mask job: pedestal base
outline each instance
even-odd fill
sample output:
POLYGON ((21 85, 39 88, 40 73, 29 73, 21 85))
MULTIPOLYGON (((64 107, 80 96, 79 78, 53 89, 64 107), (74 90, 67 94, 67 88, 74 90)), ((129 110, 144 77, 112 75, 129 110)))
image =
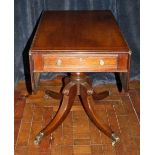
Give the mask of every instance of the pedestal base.
POLYGON ((101 131, 110 138, 112 139, 112 145, 114 146, 116 142, 120 141, 119 140, 119 137, 117 136, 116 135, 109 126, 105 124, 100 122, 94 109, 94 100, 99 100, 103 99, 109 95, 109 91, 106 91, 98 94, 93 90, 91 82, 87 76, 83 73, 72 73, 70 78, 67 78, 65 81, 65 85, 63 89, 62 93, 56 93, 52 91, 47 90, 45 93, 53 98, 62 100, 62 102, 55 116, 47 126, 42 130, 39 133, 36 137, 34 141, 34 144, 39 144, 44 136, 45 136, 52 133, 64 120, 67 116, 70 111, 76 96, 77 95, 80 97, 83 107, 85 111, 90 119, 96 126, 101 131))

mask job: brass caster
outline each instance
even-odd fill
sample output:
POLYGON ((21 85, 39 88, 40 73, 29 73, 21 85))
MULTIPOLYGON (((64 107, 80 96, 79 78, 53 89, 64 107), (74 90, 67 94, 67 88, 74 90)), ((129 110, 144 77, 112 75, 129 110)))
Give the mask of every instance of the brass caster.
POLYGON ((112 146, 114 147, 116 143, 120 141, 120 138, 114 133, 112 133, 111 137, 112 135, 112 146))
POLYGON ((41 132, 35 137, 34 144, 37 145, 41 142, 41 141, 44 135, 44 134, 45 133, 41 132))

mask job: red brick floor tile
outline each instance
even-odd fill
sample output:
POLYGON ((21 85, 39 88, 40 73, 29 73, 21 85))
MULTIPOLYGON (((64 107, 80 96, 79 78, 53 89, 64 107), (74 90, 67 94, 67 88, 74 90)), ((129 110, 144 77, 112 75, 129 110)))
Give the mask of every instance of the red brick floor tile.
POLYGON ((66 145, 72 145, 73 143, 73 127, 72 116, 72 112, 70 112, 68 116, 64 121, 62 126, 63 130, 62 128, 63 132, 63 144, 66 145))
POLYGON ((15 119, 14 122, 14 144, 16 144, 17 139, 18 135, 21 122, 21 119, 15 119))
POLYGON ((135 109, 138 117, 140 120, 140 95, 139 90, 137 90, 133 89, 135 90, 130 90, 129 93, 130 98, 135 109))
MULTIPOLYGON (((90 134, 91 132, 90 137, 90 143, 94 145, 97 144, 102 144, 101 135, 101 131, 99 131, 97 127, 91 122, 90 123, 89 127, 90 125, 90 134)), ((89 140, 89 139, 88 138, 88 140, 89 140)))
POLYGON ((103 155, 103 146, 101 145, 91 145, 91 154, 96 155, 103 155))
POLYGON ((15 155, 27 155, 28 154, 27 151, 27 147, 18 147, 15 151, 15 155))
POLYGON ((41 121, 42 122, 43 121, 43 117, 44 109, 43 107, 38 107, 34 106, 33 111, 33 122, 40 122, 41 121))
POLYGON ((77 145, 73 147, 73 152, 75 155, 80 154, 84 154, 82 155, 87 154, 85 155, 90 154, 91 154, 91 146, 89 145, 77 145))
POLYGON ((32 122, 33 112, 33 108, 31 104, 26 104, 24 110, 23 115, 22 122, 30 122, 28 123, 32 122))
POLYGON ((51 155, 62 155, 61 152, 61 145, 52 145, 51 148, 51 155))
POLYGON ((73 155, 73 146, 63 145, 61 148, 61 154, 64 155, 73 155))
POLYGON ((27 155, 51 155, 51 150, 47 150, 43 151, 38 148, 40 147, 36 148, 28 148, 27 153, 27 155))
POLYGON ((53 107, 44 107, 43 118, 44 123, 45 125, 49 123, 51 120, 53 116, 53 107))
POLYGON ((17 146, 27 146, 29 141, 30 131, 31 127, 31 123, 29 123, 21 122, 21 124, 18 136, 17 142, 17 146))
POLYGON ((63 138, 62 125, 60 125, 52 134, 53 139, 52 144, 57 145, 62 145, 63 143, 63 138))
POLYGON ((86 114, 80 111, 77 112, 76 110, 73 114, 73 138, 76 139, 90 139, 90 134, 89 125, 88 118, 86 114))
POLYGON ((25 101, 21 100, 18 100, 15 105, 14 110, 14 119, 21 119, 22 118, 25 105, 25 101))
POLYGON ((129 114, 134 113, 135 115, 135 112, 132 106, 129 96, 121 96, 122 102, 123 105, 126 111, 126 115, 129 114))

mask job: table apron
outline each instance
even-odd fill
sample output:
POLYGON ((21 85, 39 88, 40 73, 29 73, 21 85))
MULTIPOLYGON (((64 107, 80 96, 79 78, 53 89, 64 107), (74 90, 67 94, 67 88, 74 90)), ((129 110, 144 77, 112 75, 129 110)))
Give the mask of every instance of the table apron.
POLYGON ((54 55, 50 54, 35 54, 31 55, 33 63, 33 71, 36 72, 126 72, 128 71, 129 63, 129 54, 127 53, 128 54, 122 53, 124 54, 111 54, 93 55, 95 56, 89 55, 85 55, 79 56, 81 55, 76 56, 72 55, 73 56, 54 55))

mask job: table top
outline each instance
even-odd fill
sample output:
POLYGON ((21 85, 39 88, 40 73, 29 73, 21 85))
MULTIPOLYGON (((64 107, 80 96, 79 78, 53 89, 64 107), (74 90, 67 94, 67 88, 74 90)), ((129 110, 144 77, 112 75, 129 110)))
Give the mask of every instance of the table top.
POLYGON ((121 52, 126 53, 130 51, 128 46, 113 15, 108 9, 104 11, 45 11, 43 12, 36 32, 31 47, 30 52, 73 52, 82 52, 86 53, 86 52, 90 53, 97 52, 101 53, 108 52, 121 52))

